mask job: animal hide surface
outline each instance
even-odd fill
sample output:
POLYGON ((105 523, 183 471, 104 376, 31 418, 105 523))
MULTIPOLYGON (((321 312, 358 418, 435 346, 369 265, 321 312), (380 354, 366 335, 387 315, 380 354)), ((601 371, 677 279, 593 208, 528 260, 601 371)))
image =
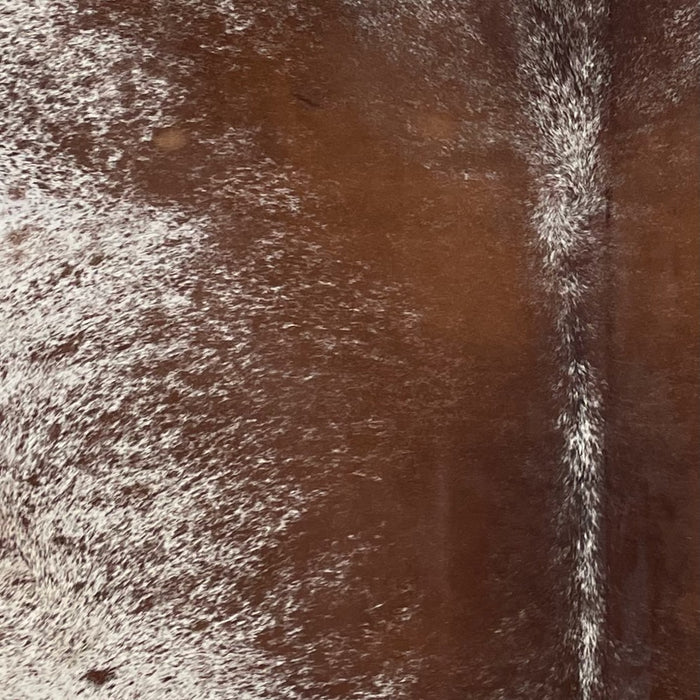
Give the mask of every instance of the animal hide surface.
POLYGON ((0 564, 0 700, 648 700, 693 700, 700 697, 700 435, 698 413, 700 171, 698 6, 684 0, 312 0, 13 0, 0 7, 0 564))

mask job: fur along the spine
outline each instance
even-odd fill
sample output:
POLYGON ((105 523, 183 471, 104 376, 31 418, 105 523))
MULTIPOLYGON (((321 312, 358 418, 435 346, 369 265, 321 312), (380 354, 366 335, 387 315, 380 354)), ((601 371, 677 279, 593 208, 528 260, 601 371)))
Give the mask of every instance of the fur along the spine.
POLYGON ((601 533, 604 454, 603 380, 595 346, 601 336, 599 313, 594 311, 602 277, 605 207, 605 155, 602 142, 609 77, 609 60, 606 47, 608 8, 603 0, 576 1, 541 0, 519 10, 521 69, 528 119, 533 135, 528 145, 528 157, 537 181, 533 223, 554 320, 559 369, 558 394, 561 406, 557 426, 560 434, 564 490, 561 524, 569 539, 567 560, 572 567, 566 595, 571 611, 567 643, 577 666, 575 671, 580 700, 594 700, 604 693, 601 663, 605 612, 605 587, 601 533))

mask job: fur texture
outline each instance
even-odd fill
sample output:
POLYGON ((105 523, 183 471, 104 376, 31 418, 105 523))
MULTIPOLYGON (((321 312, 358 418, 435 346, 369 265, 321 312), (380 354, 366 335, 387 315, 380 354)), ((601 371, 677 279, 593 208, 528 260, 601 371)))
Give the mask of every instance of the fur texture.
MULTIPOLYGON (((343 124, 329 141, 341 162, 360 169, 351 203, 366 201, 363 174, 393 148, 404 160, 387 174, 400 182, 406 162, 440 176, 435 203, 417 187, 416 218, 440 223, 406 243, 446 264, 457 246, 444 232, 442 193, 455 185, 483 189, 486 207, 503 194, 504 171, 525 159, 532 201, 527 232, 538 251, 531 298, 544 287, 556 374, 551 379, 557 414, 557 469, 545 463, 516 483, 542 483, 561 546, 550 572, 531 572, 535 588, 556 575, 565 609, 556 644, 538 631, 537 599, 519 581, 524 554, 509 551, 484 574, 510 606, 486 633, 502 665, 489 667, 489 649, 468 656, 460 646, 440 656, 439 641, 430 594, 448 600, 453 582, 448 553, 455 484, 479 503, 476 471, 463 455, 484 392, 511 384, 489 379, 491 347, 476 330, 463 343, 450 336, 452 319, 432 319, 408 280, 354 250, 344 235, 362 230, 324 219, 322 203, 351 210, 326 171, 316 180, 287 157, 310 124, 325 100, 292 84, 288 65, 318 49, 315 23, 325 4, 176 0, 121 4, 88 0, 17 0, 0 11, 0 100, 3 104, 0 170, 0 700, 319 699, 558 699, 562 687, 575 687, 579 700, 605 699, 606 589, 603 537, 605 443, 603 343, 608 165, 604 139, 611 94, 608 2, 604 0, 536 0, 492 5, 451 0, 337 2, 332 15, 369 58, 366 131, 343 124), (391 85, 395 66, 435 92, 432 103, 391 85), (391 143, 361 143, 383 118, 391 123, 391 143), (310 121, 289 117, 275 91, 296 98, 310 121), (358 166, 343 142, 347 138, 378 160, 358 166), (425 515, 436 482, 441 513, 425 515), (416 557, 420 537, 440 553, 416 557), (464 152, 471 157, 469 173, 455 165, 464 152), (205 109, 224 103, 235 119, 205 109), (455 95, 472 97, 453 116, 455 95), (489 357, 478 376, 476 354, 489 357), (283 125, 264 128, 272 113, 283 125)), ((617 100, 624 106, 643 93, 649 114, 660 100, 679 101, 698 65, 695 46, 686 46, 695 14, 683 7, 665 18, 662 29, 683 55, 665 82, 634 74, 620 81, 617 100)), ((391 229, 382 240, 389 269, 400 256, 391 229)), ((484 215, 458 208, 455 218, 480 231, 484 215)), ((482 284, 478 269, 460 271, 459 284, 482 284)), ((507 523, 508 530, 531 536, 527 523, 507 523)), ((506 420, 486 436, 512 434, 506 420)), ((514 475, 536 467, 508 464, 514 475)), ((489 296, 512 293, 509 282, 489 296)), ((440 297, 433 308, 452 308, 440 297)))

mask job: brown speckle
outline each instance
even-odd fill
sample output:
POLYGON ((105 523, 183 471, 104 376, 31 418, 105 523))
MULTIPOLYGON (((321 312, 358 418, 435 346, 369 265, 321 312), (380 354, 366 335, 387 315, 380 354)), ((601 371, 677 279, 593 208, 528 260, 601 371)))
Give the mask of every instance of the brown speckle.
POLYGON ((103 685, 115 677, 115 670, 111 668, 104 669, 90 669, 82 678, 92 683, 97 686, 101 686, 103 685))
POLYGON ((169 127, 157 131, 153 137, 153 144, 160 150, 168 152, 178 150, 186 146, 189 140, 187 132, 181 128, 175 127, 169 127))

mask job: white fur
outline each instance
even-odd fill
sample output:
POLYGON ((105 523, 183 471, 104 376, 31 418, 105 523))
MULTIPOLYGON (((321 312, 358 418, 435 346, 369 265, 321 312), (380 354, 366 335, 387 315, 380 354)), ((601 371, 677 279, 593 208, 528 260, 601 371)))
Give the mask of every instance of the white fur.
POLYGON ((603 244, 604 231, 600 227, 604 206, 604 155, 600 147, 608 77, 608 58, 604 50, 607 10, 604 0, 580 2, 547 0, 535 3, 550 20, 542 25, 524 11, 521 21, 522 74, 529 103, 528 113, 535 132, 529 154, 539 185, 533 219, 543 256, 544 273, 554 307, 561 370, 559 390, 563 406, 557 423, 563 440, 562 453, 566 499, 564 507, 570 529, 577 534, 572 544, 574 565, 569 596, 573 609, 569 641, 578 660, 578 682, 581 700, 593 700, 603 693, 601 666, 605 604, 605 590, 600 533, 604 432, 600 378, 587 353, 596 331, 581 315, 598 280, 595 260, 603 244), (569 63, 559 57, 563 48, 569 63), (583 338, 579 347, 575 337, 583 338))

